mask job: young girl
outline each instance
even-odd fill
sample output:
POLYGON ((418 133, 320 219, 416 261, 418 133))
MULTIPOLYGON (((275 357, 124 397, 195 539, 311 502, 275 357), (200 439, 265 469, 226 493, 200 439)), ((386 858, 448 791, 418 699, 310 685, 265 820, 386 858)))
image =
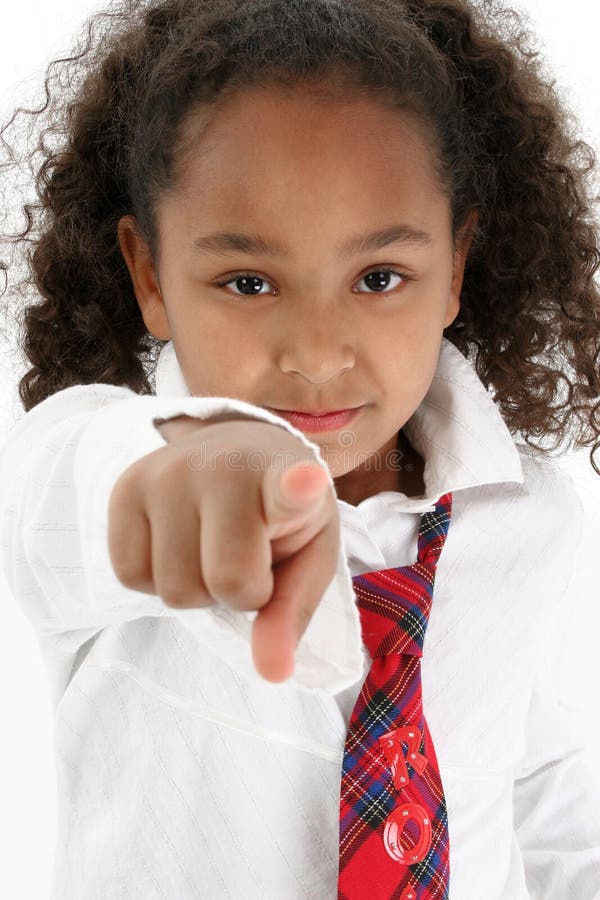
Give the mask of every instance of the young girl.
MULTIPOLYGON (((559 701, 557 674, 582 527, 582 507, 573 484, 531 438, 572 438, 576 447, 598 445, 600 314, 597 235, 588 217, 589 147, 569 134, 568 115, 515 28, 518 16, 491 2, 480 8, 461 0, 134 0, 95 18, 85 47, 65 61, 67 77, 48 94, 50 125, 39 142, 38 205, 27 205, 27 227, 14 241, 34 240, 27 280, 42 296, 23 310, 23 348, 31 367, 18 386, 25 414, 7 437, 1 458, 2 564, 9 586, 39 635, 55 701, 59 813, 54 893, 56 900, 151 898, 523 900, 591 900, 600 896, 600 791, 582 762, 582 721, 559 701), (422 549, 439 557, 419 676, 412 676, 429 732, 420 749, 426 780, 438 768, 442 791, 429 852, 416 864, 389 859, 416 850, 414 823, 393 837, 363 816, 357 853, 367 832, 374 852, 358 872, 344 821, 343 778, 365 766, 349 740, 377 660, 366 645, 357 575, 432 574, 422 549)), ((411 779, 418 767, 402 742, 390 770, 397 782, 403 753, 411 779)), ((392 797, 383 776, 368 803, 392 797)), ((402 725, 381 708, 381 730, 402 725)))

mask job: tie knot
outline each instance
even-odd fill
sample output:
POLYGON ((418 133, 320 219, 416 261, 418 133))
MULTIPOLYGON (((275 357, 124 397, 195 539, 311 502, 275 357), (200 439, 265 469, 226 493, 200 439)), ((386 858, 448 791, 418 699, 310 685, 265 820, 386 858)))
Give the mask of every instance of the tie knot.
POLYGON ((404 654, 422 657, 424 639, 432 603, 433 590, 438 560, 448 532, 451 515, 452 496, 450 492, 440 498, 433 511, 422 514, 420 524, 418 540, 418 560, 413 565, 389 568, 365 573, 352 578, 360 615, 363 640, 372 658, 394 654, 404 654))

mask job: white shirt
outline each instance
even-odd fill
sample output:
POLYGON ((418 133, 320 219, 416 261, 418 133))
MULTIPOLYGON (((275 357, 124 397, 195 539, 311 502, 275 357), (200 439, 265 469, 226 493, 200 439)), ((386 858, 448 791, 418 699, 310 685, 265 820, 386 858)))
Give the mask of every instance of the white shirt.
POLYGON ((284 420, 253 405, 227 397, 191 398, 170 343, 162 349, 156 375, 156 396, 139 396, 127 388, 101 384, 71 387, 52 396, 25 415, 10 432, 0 456, 0 524, 3 569, 14 596, 37 633, 55 704, 55 751, 59 805, 53 900, 182 900, 232 898, 236 900, 335 900, 337 881, 339 790, 346 726, 371 659, 362 644, 351 576, 374 569, 415 563, 420 516, 444 493, 453 491, 452 520, 438 566, 422 664, 423 706, 438 758, 448 808, 451 900, 592 900, 600 897, 600 790, 582 759, 584 732, 581 713, 559 700, 557 671, 572 603, 576 554, 581 538, 583 508, 572 480, 551 461, 537 459, 529 447, 514 442, 494 402, 463 355, 444 338, 437 370, 427 395, 404 429, 425 462, 423 498, 386 490, 353 506, 337 499, 343 532, 337 571, 297 648, 295 677, 279 685, 264 681, 254 670, 249 647, 253 614, 218 606, 188 610, 169 609, 158 596, 125 589, 112 571, 107 546, 107 509, 111 488, 127 466, 166 443, 152 421, 181 414, 204 417, 232 409, 286 426, 319 455, 319 447, 284 420))

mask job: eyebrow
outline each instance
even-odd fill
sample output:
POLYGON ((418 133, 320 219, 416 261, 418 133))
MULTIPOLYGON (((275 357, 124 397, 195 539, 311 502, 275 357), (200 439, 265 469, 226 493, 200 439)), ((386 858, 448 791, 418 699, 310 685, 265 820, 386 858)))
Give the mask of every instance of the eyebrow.
MULTIPOLYGON (((289 253, 283 245, 278 242, 255 234, 236 232, 216 232, 209 235, 195 238, 192 244, 193 250, 198 253, 206 253, 227 254, 233 252, 261 254, 281 258, 289 258, 289 253)), ((413 245, 430 246, 433 242, 433 236, 426 231, 404 224, 399 224, 373 232, 355 235, 338 247, 338 253, 342 259, 380 249, 394 243, 413 245)))

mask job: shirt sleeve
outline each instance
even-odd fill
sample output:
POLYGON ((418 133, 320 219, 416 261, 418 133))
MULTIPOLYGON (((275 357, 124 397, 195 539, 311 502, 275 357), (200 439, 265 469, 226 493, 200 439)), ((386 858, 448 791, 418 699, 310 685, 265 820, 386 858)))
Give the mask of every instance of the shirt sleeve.
POLYGON ((568 896, 580 900, 598 900, 600 896, 600 785, 586 760, 587 736, 583 709, 566 702, 561 695, 561 665, 573 610, 579 601, 578 552, 583 526, 583 505, 573 485, 573 506, 566 521, 579 536, 569 583, 555 609, 536 666, 526 728, 526 750, 515 772, 513 795, 514 827, 523 858, 528 889, 535 900, 565 900, 568 896))
MULTIPOLYGON (((279 425, 302 439, 325 468, 335 493, 334 482, 316 444, 282 418, 244 401, 225 397, 173 397, 136 394, 128 388, 97 384, 72 386, 48 398, 25 415, 11 430, 0 452, 0 507, 1 563, 8 585, 26 617, 40 637, 59 637, 61 647, 73 651, 104 627, 145 616, 173 616, 245 678, 263 680, 254 667, 251 654, 251 624, 257 613, 232 610, 221 605, 195 609, 167 608, 159 596, 128 589, 115 576, 108 550, 108 501, 117 478, 136 460, 167 444, 155 423, 183 414, 213 421, 234 412, 279 425)), ((333 694, 356 682, 364 672, 360 624, 344 547, 341 543, 336 572, 298 645, 294 675, 287 682, 307 691, 320 689, 333 694)))

